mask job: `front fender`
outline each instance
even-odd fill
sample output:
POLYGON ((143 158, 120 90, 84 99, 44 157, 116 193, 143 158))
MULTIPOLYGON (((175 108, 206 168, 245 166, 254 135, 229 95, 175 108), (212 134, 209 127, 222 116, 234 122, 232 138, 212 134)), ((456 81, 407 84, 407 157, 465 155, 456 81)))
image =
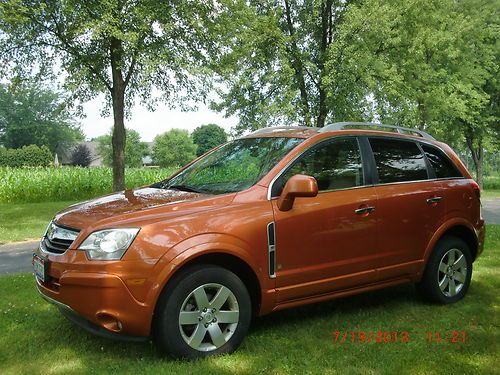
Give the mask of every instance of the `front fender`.
POLYGON ((242 240, 234 236, 228 234, 210 233, 208 234, 201 234, 182 241, 167 251, 156 264, 155 267, 158 271, 153 273, 157 275, 147 296, 147 304, 154 306, 162 290, 174 274, 185 265, 196 258, 203 255, 214 253, 231 255, 238 258, 244 262, 250 267, 257 277, 261 286, 265 276, 265 270, 257 265, 250 254, 251 249, 249 244, 242 240))

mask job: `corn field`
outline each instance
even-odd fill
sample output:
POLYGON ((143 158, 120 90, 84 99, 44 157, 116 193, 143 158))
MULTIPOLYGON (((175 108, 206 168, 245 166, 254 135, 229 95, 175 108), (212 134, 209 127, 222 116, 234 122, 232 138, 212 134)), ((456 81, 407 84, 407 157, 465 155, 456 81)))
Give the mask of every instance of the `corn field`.
MULTIPOLYGON (((103 167, 92 168, 70 167, 63 167, 59 168, 47 167, 20 168, 0 167, 0 203, 32 202, 74 200, 84 200, 112 192, 112 169, 103 167)), ((172 168, 153 169, 143 168, 131 168, 126 170, 126 184, 128 188, 141 186, 160 181, 170 176, 176 170, 172 168)))

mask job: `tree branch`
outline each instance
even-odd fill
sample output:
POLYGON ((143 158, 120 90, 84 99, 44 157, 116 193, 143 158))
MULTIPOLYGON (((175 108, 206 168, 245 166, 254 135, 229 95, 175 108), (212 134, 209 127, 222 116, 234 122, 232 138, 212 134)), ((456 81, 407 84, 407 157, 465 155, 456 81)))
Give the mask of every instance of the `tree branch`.
MULTIPOLYGON (((55 30, 47 26, 43 22, 39 22, 36 18, 32 17, 31 18, 32 21, 54 35, 56 39, 60 41, 61 45, 53 48, 59 48, 81 61, 83 65, 87 67, 105 86, 112 93, 112 87, 105 78, 106 77, 102 76, 94 66, 83 59, 77 48, 70 43, 66 38, 61 28, 61 26, 54 14, 55 13, 49 12, 48 14, 55 26, 55 30)), ((46 6, 49 10, 49 4, 45 1, 46 6)))

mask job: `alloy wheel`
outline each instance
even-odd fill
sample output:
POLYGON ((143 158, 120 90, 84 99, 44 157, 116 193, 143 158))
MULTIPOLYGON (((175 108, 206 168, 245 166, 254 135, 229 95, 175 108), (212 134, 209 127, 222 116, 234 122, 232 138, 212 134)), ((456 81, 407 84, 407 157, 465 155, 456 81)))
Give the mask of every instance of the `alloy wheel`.
POLYGON ((440 261, 438 269, 438 282, 441 292, 448 297, 453 297, 461 291, 467 278, 467 262, 463 252, 453 247, 444 254, 440 261))
POLYGON ((179 327, 183 340, 191 347, 199 351, 212 351, 217 349, 224 345, 233 335, 238 325, 239 319, 239 308, 237 300, 234 294, 230 289, 223 285, 214 283, 202 285, 193 290, 184 301, 181 307, 178 318, 179 327))

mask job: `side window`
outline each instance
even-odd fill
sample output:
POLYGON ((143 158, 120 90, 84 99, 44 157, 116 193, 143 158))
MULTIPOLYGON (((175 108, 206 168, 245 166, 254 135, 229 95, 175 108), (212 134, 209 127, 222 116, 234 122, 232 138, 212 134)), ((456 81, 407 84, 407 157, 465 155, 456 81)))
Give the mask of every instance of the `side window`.
POLYGON ((446 155, 440 150, 435 147, 424 144, 421 144, 423 150, 427 158, 435 172, 437 178, 443 178, 464 177, 458 169, 446 155))
POLYGON ((279 195, 287 180, 291 177, 297 174, 302 174, 312 176, 317 180, 319 191, 349 188, 364 185, 361 155, 356 138, 346 138, 332 141, 306 152, 290 166, 286 172, 277 180, 273 189, 273 196, 279 195))
POLYGON ((409 141, 402 141, 393 139, 379 138, 370 138, 370 143, 375 160, 379 178, 379 183, 386 183, 425 180, 428 179, 427 169, 424 157, 416 143, 409 141))

